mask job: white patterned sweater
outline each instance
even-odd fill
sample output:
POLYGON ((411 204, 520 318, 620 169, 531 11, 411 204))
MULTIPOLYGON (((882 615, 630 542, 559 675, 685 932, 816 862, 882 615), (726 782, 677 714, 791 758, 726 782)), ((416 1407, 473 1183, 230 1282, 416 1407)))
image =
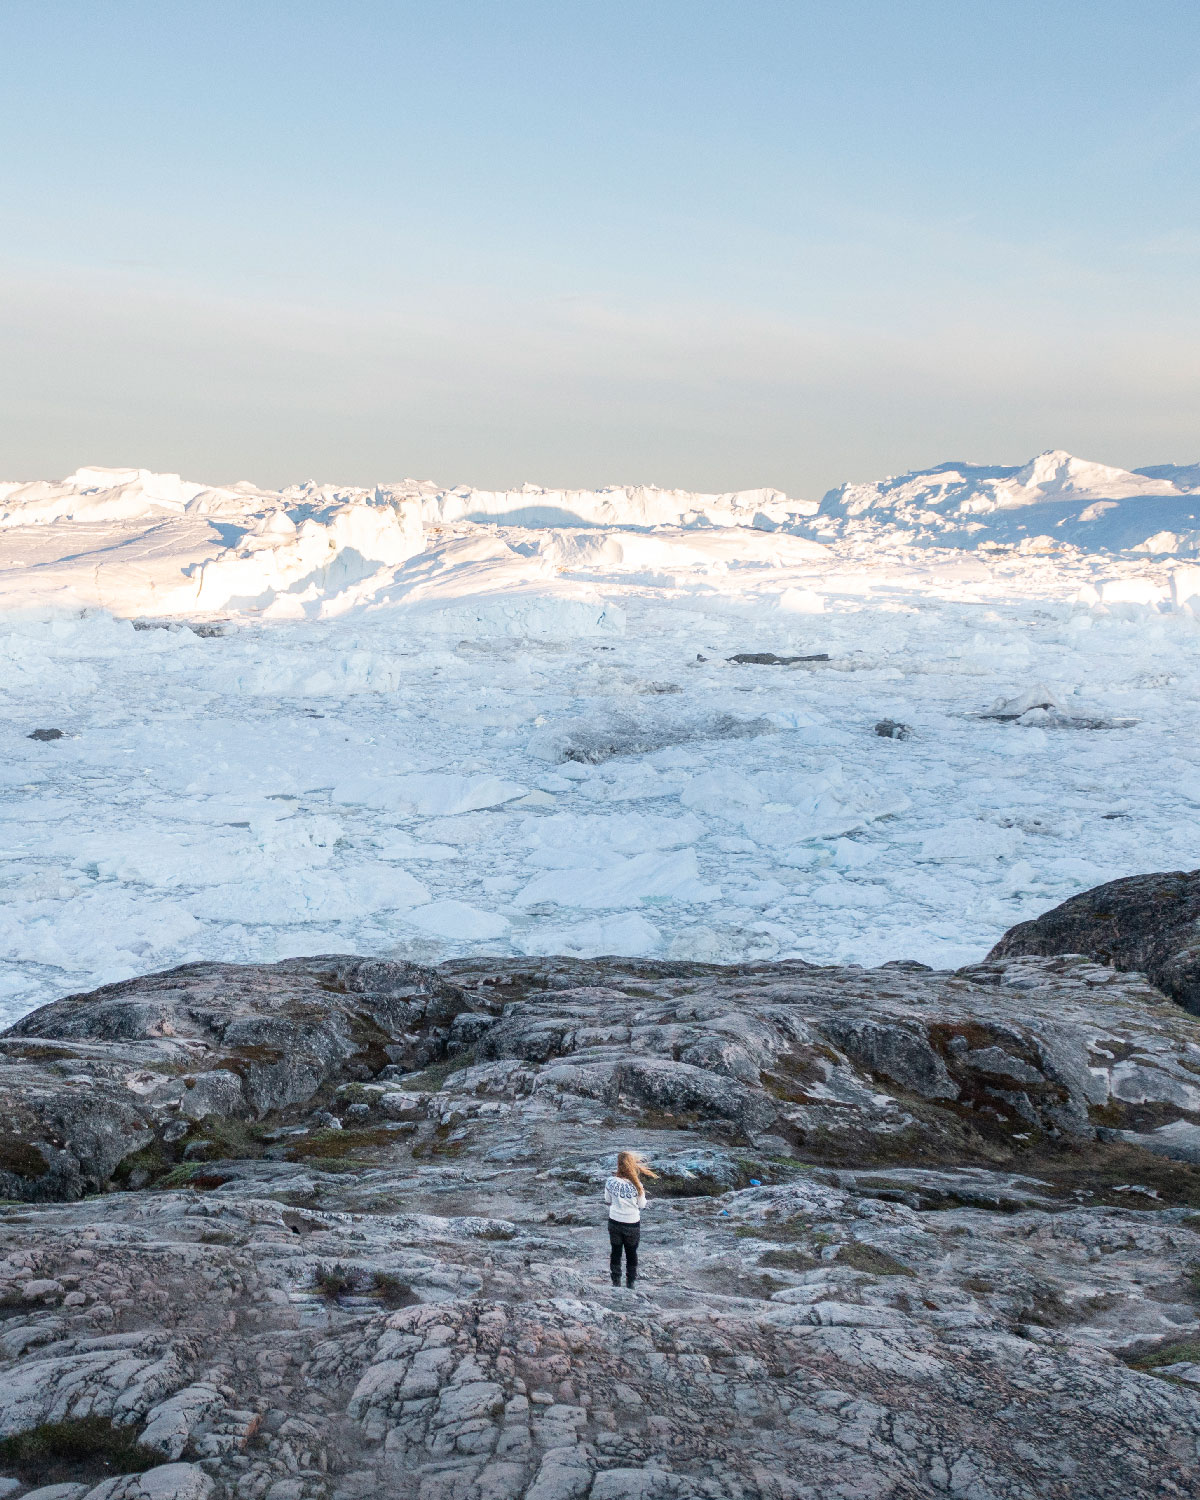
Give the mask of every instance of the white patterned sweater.
POLYGON ((605 1201, 609 1206, 609 1218, 624 1223, 635 1223, 640 1221, 640 1211, 646 1207, 647 1201, 645 1193, 635 1188, 633 1184, 625 1178, 613 1175, 606 1180, 604 1193, 605 1201))

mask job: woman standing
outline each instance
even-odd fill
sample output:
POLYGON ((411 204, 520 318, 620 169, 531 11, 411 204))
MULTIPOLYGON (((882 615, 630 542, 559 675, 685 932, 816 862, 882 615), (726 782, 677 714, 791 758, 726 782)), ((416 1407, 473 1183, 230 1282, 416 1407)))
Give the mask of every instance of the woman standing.
POLYGON ((642 1182, 642 1177, 653 1178, 657 1176, 636 1153, 621 1150, 618 1154, 616 1174, 606 1179, 604 1195, 609 1211, 608 1224, 611 1249, 610 1268, 613 1287, 620 1286, 622 1251, 625 1256, 625 1286, 632 1290, 637 1274, 641 1211, 646 1207, 647 1199, 642 1182))

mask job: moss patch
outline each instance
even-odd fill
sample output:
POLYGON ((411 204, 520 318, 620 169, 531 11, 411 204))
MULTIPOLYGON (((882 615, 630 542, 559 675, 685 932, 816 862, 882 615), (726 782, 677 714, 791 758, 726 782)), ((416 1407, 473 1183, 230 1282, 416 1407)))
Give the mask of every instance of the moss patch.
POLYGON ((801 1249, 769 1249, 759 1256, 759 1265, 800 1273, 815 1269, 820 1263, 818 1258, 801 1249))
POLYGON ((420 1070, 407 1075, 400 1080, 400 1085, 404 1090, 424 1092, 437 1092, 450 1076, 474 1065, 477 1059, 474 1048, 466 1048, 460 1052, 431 1064, 420 1070))
POLYGON ((26 1180, 35 1180, 45 1176, 50 1169, 49 1165, 37 1149, 19 1137, 11 1135, 0 1135, 0 1170, 26 1180))
POLYGON ((336 1301, 344 1296, 360 1294, 364 1279, 362 1271, 338 1263, 318 1265, 313 1271, 312 1288, 328 1301, 336 1301))
POLYGON ((231 1072, 244 1079, 256 1068, 267 1068, 275 1066, 283 1061, 285 1054, 281 1049, 263 1044, 246 1044, 238 1046, 237 1051, 217 1058, 209 1066, 210 1070, 218 1070, 231 1072))
POLYGON ((46 1043, 32 1042, 24 1043, 16 1042, 4 1048, 3 1056, 16 1057, 24 1060, 45 1062, 67 1060, 86 1062, 78 1053, 66 1048, 54 1046, 46 1043))
POLYGON ((258 1159, 264 1155, 266 1144, 264 1127, 258 1124, 224 1116, 208 1116, 193 1124, 184 1142, 189 1148, 189 1159, 195 1161, 209 1161, 244 1159, 258 1159))
POLYGON ((882 1249, 853 1239, 839 1249, 835 1258, 838 1264, 878 1276, 914 1276, 913 1270, 882 1249))
POLYGON ((0 1469, 19 1478, 25 1484, 38 1486, 67 1482, 94 1483, 113 1475, 143 1472, 166 1462, 162 1454, 137 1442, 135 1428, 118 1426, 105 1417, 91 1416, 40 1425, 0 1440, 0 1469))
POLYGON ((392 1061, 388 1048, 393 1043, 390 1035, 367 1011, 356 1011, 349 1015, 350 1034, 356 1048, 353 1060, 361 1065, 372 1076, 378 1073, 392 1061))
POLYGON ((1148 1373, 1155 1373, 1158 1367, 1185 1362, 1200 1363, 1200 1342, 1194 1339, 1160 1346, 1151 1352, 1127 1358, 1126 1362, 1131 1368, 1148 1373))
POLYGON ((149 1145, 128 1155, 119 1162, 113 1172, 113 1180, 119 1187, 128 1187, 132 1178, 146 1185, 157 1184, 164 1174, 170 1172, 170 1165, 159 1142, 153 1142, 149 1145))
POLYGON ((309 1135, 291 1140, 283 1153, 284 1159, 294 1162, 319 1160, 324 1161, 341 1161, 351 1157, 361 1157, 364 1152, 370 1153, 396 1143, 397 1133, 383 1127, 363 1129, 332 1129, 317 1131, 309 1135))
POLYGON ((210 1191, 232 1180, 230 1176, 213 1172, 201 1164, 190 1163, 178 1166, 156 1181, 154 1185, 159 1190, 173 1190, 188 1188, 200 1191, 210 1191))
POLYGON ((737 1238, 752 1238, 767 1241, 789 1243, 804 1240, 821 1245, 829 1243, 829 1235, 816 1231, 810 1221, 800 1216, 793 1216, 787 1219, 740 1225, 735 1231, 737 1238))
POLYGON ((465 1151, 468 1144, 466 1140, 452 1140, 441 1138, 435 1133, 434 1138, 415 1144, 412 1149, 412 1156, 416 1159, 455 1159, 465 1151))
POLYGON ((383 1272, 375 1272, 371 1278, 368 1294, 379 1300, 386 1309, 393 1310, 412 1305, 419 1301, 411 1286, 395 1275, 383 1272))

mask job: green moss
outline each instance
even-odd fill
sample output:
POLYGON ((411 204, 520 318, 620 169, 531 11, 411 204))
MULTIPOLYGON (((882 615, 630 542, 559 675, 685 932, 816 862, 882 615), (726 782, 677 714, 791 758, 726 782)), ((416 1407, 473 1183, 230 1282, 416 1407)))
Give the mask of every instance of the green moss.
POLYGON ((136 1176, 147 1185, 156 1183, 171 1169, 160 1142, 154 1141, 149 1145, 123 1158, 113 1171, 113 1180, 119 1187, 127 1187, 131 1179, 136 1176), (144 1179, 139 1175, 145 1173, 144 1179))
POLYGON ((336 1301, 345 1296, 358 1294, 363 1290, 364 1276, 361 1271, 338 1262, 331 1264, 320 1264, 313 1271, 312 1286, 322 1297, 331 1302, 336 1301))
POLYGON ((213 1172, 200 1163, 185 1163, 175 1168, 157 1180, 154 1185, 157 1189, 165 1191, 189 1188, 199 1191, 208 1191, 221 1186, 232 1179, 229 1176, 213 1172))
POLYGON ((759 1265, 796 1272, 805 1272, 816 1268, 820 1263, 816 1257, 804 1251, 796 1249, 776 1249, 765 1251, 759 1258, 759 1265))
POLYGON ((193 1161, 211 1161, 262 1158, 266 1147, 264 1126, 230 1117, 213 1115, 193 1123, 183 1144, 190 1147, 189 1158, 193 1161))
POLYGON ((838 1263, 877 1276, 914 1276, 913 1270, 882 1249, 853 1239, 839 1249, 835 1258, 838 1263))
POLYGON ((445 1058, 413 1073, 407 1075, 400 1080, 400 1086, 406 1090, 424 1092, 437 1092, 453 1074, 474 1065, 476 1058, 474 1048, 467 1048, 451 1057, 445 1058))
POLYGON ((376 1298, 387 1308, 392 1310, 411 1305, 419 1301, 411 1286, 400 1278, 389 1273, 376 1271, 373 1275, 370 1284, 370 1294, 376 1298))
POLYGON ((735 1233, 737 1237, 787 1243, 805 1240, 818 1245, 830 1244, 829 1235, 822 1231, 816 1231, 810 1221, 800 1216, 794 1216, 784 1220, 765 1221, 737 1226, 735 1233))
POLYGON ((118 1426, 105 1417, 93 1416, 43 1424, 0 1440, 0 1469, 17 1477, 26 1485, 45 1485, 70 1482, 95 1483, 108 1476, 143 1472, 165 1462, 162 1454, 137 1442, 135 1428, 118 1426))
POLYGON ((367 1103, 370 1107, 378 1104, 380 1096, 378 1088, 368 1088, 358 1081, 340 1086, 336 1091, 337 1098, 343 1104, 367 1103))
POLYGON ((411 1305, 419 1301, 411 1286, 396 1275, 382 1271, 368 1272, 364 1269, 337 1263, 321 1263, 313 1271, 312 1286, 326 1301, 335 1302, 346 1296, 368 1296, 380 1301, 384 1307, 392 1310, 411 1305))
POLYGON ((1130 1368, 1154 1374, 1159 1367, 1184 1362, 1200 1363, 1200 1342, 1194 1339, 1160 1346, 1151 1352, 1127 1359, 1130 1368))
POLYGON ((46 1160, 36 1148, 19 1137, 11 1135, 0 1135, 0 1170, 26 1180, 35 1180, 45 1176, 50 1169, 46 1160))

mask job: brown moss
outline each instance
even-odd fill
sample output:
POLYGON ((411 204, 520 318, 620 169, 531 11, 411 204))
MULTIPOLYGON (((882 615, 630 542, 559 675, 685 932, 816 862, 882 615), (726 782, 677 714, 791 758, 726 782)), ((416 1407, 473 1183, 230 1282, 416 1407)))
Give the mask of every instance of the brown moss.
POLYGON ((838 1249, 835 1258, 839 1264, 877 1276, 911 1276, 915 1274, 912 1269, 881 1248, 856 1240, 851 1240, 838 1249))
POLYGON ((10 1058, 18 1058, 29 1061, 47 1062, 52 1061, 71 1060, 86 1062, 78 1053, 66 1048, 58 1047, 44 1043, 31 1042, 27 1043, 14 1042, 6 1046, 0 1055, 10 1058))
POLYGON ((738 1238, 752 1238, 767 1241, 788 1243, 803 1240, 818 1245, 829 1244, 829 1235, 815 1230, 810 1220, 795 1215, 786 1219, 761 1221, 738 1226, 735 1233, 738 1238))
POLYGON ((836 1063, 840 1060, 833 1049, 825 1045, 815 1045, 803 1050, 784 1053, 777 1057, 773 1068, 760 1072, 760 1082, 763 1088, 774 1097, 795 1104, 828 1104, 829 1100, 809 1094, 808 1087, 815 1084, 823 1084, 827 1076, 826 1063, 836 1063))
POLYGON ((1109 1128, 1148 1132, 1182 1119, 1200 1124, 1200 1116, 1165 1102, 1128 1103, 1111 1097, 1104 1106, 1093 1105, 1089 1109, 1089 1117, 1092 1123, 1109 1128))
POLYGON ((417 1159, 456 1159, 466 1150, 467 1144, 466 1140, 453 1140, 435 1138, 415 1144, 412 1149, 412 1156, 417 1159))
POLYGON ((285 1053, 280 1049, 263 1044, 238 1045, 237 1051, 221 1056, 211 1063, 211 1069, 229 1071, 244 1079, 254 1068, 265 1068, 275 1066, 284 1061, 285 1053))
POLYGON ((382 1127, 362 1129, 331 1129, 314 1132, 310 1135, 290 1141, 283 1153, 285 1159, 292 1162, 320 1160, 341 1160, 353 1156, 360 1156, 365 1152, 373 1152, 396 1143, 396 1133, 382 1127))
POLYGON ((0 1170, 26 1180, 36 1180, 46 1175, 51 1168, 41 1153, 33 1146, 19 1137, 11 1135, 0 1135, 0 1170))
POLYGON ((820 1263, 817 1257, 799 1249, 774 1249, 763 1252, 759 1257, 759 1265, 800 1273, 815 1269, 820 1263))

